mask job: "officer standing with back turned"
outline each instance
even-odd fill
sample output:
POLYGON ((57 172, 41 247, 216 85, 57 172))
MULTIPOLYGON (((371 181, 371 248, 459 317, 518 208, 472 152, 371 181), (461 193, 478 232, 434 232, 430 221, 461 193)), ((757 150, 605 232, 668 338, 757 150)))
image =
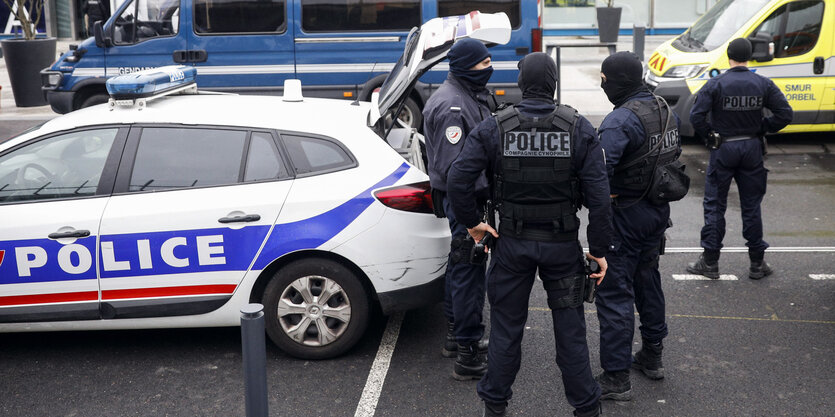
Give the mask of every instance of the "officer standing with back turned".
POLYGON ((701 232, 701 245, 704 250, 698 261, 687 265, 687 272, 715 279, 719 278, 718 262, 725 232, 725 214, 730 183, 732 179, 736 181, 739 191, 743 225, 743 235, 747 242, 750 263, 749 278, 759 279, 771 274, 772 270, 764 260, 764 251, 769 246, 763 239, 761 203, 766 191, 767 173, 763 163, 763 156, 765 152, 764 133, 777 132, 791 122, 793 113, 784 95, 772 81, 749 70, 746 66, 752 55, 752 45, 747 39, 737 38, 730 43, 727 50, 730 67, 726 72, 709 80, 698 94, 690 116, 690 120, 697 134, 707 140, 707 145, 711 149, 705 184, 704 211, 704 225, 701 232), (772 111, 772 116, 764 117, 763 108, 772 111), (711 122, 706 121, 710 112, 711 122))
POLYGON ((519 104, 499 112, 483 122, 470 134, 463 150, 452 166, 447 183, 454 213, 475 240, 493 249, 487 282, 487 293, 491 306, 491 325, 487 373, 478 384, 477 393, 485 403, 484 416, 504 416, 512 393, 511 387, 521 364, 521 344, 528 311, 528 303, 537 272, 543 283, 552 315, 556 345, 556 362, 560 368, 566 397, 575 410, 575 416, 592 417, 600 414, 600 389, 591 372, 582 302, 583 286, 592 284, 585 274, 583 254, 578 239, 580 223, 577 213, 582 203, 589 209, 588 238, 591 258, 600 264, 600 272, 591 275, 599 284, 606 272, 606 254, 610 243, 609 192, 603 153, 590 123, 569 106, 556 106, 553 99, 556 85, 556 64, 546 53, 533 53, 520 60, 518 83, 524 97, 519 104), (498 233, 479 216, 476 195, 478 177, 486 168, 499 218, 498 233))
POLYGON ((602 399, 631 400, 630 366, 639 370, 652 379, 664 378, 661 356, 663 338, 667 335, 665 316, 665 300, 659 270, 659 258, 665 231, 670 223, 670 203, 653 203, 648 194, 656 167, 672 163, 680 154, 679 121, 666 103, 652 94, 643 83, 643 65, 633 52, 619 52, 606 58, 601 65, 601 87, 616 108, 602 121, 599 130, 601 145, 605 151, 612 199, 614 242, 608 256, 609 272, 597 292, 596 303, 600 329, 600 361, 604 372, 597 377, 602 389, 602 399), (632 357, 635 309, 639 312, 642 349, 632 357))
MULTIPOLYGON (((442 355, 446 357, 456 357, 453 375, 458 380, 479 379, 486 371, 486 342, 480 342, 484 334, 482 316, 485 294, 485 268, 483 264, 473 264, 469 262, 469 253, 473 243, 464 227, 456 218, 445 195, 447 188, 447 174, 452 163, 463 148, 467 134, 492 113, 488 104, 491 93, 485 88, 493 70, 490 64, 490 54, 482 41, 466 38, 458 41, 450 48, 448 55, 450 70, 448 77, 427 102, 423 112, 429 175, 436 216, 448 218, 452 237, 450 253, 446 272, 445 305, 444 311, 447 321, 447 333, 442 355)), ((487 179, 482 175, 477 186, 483 201, 488 198, 487 179)))

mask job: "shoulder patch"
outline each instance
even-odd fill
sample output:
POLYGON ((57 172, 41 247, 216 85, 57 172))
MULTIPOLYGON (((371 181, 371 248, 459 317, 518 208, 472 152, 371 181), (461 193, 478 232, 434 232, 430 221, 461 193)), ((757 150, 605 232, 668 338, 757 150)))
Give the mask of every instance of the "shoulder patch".
POLYGON ((451 126, 446 129, 445 134, 448 141, 453 144, 457 144, 461 138, 463 134, 461 127, 457 126, 451 126))

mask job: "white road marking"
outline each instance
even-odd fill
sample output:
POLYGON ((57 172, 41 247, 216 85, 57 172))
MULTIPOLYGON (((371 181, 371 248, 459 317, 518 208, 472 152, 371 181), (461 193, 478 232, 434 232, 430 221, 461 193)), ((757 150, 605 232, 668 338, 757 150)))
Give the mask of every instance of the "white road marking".
POLYGON ((809 278, 810 278, 814 280, 835 280, 835 274, 809 274, 809 278))
MULTIPOLYGON (((712 281, 715 280, 701 275, 689 274, 673 274, 672 277, 676 280, 703 280, 712 281)), ((739 279, 734 275, 720 274, 720 277, 716 280, 731 281, 736 281, 739 279)))
POLYGON ((403 319, 403 313, 396 313, 390 316, 379 347, 377 354, 369 372, 368 378, 355 413, 355 417, 374 417, 376 408, 396 344, 403 319))
MULTIPOLYGON (((766 252, 773 253, 786 253, 809 252, 835 252, 835 247, 771 247, 765 250, 766 252)), ((667 247, 665 250, 666 253, 701 253, 705 250, 700 247, 667 247)), ((741 252, 748 253, 748 247, 725 247, 720 252, 727 253, 736 253, 741 252)))

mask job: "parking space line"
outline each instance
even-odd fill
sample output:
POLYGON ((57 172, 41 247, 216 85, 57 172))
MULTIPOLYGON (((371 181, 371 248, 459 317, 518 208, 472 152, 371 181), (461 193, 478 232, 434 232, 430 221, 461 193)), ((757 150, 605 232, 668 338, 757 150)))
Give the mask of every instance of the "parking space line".
MULTIPOLYGON (((667 317, 686 318, 711 319, 716 320, 731 320, 754 321, 764 321, 790 323, 801 323, 822 324, 835 325, 835 321, 819 320, 789 319, 784 319, 776 318, 776 314, 770 318, 743 317, 729 316, 716 316, 698 315, 676 314, 666 314, 667 317)), ((550 312, 551 308, 541 307, 529 307, 528 311, 550 312)), ((597 313, 597 311, 593 309, 584 310, 584 314, 589 315, 593 315, 597 313)), ((636 316, 640 315, 636 311, 636 316)))
POLYGON ((389 317, 377 354, 369 372, 368 378, 355 413, 355 417, 370 417, 374 416, 378 402, 399 334, 403 319, 403 313, 395 313, 389 317))
MULTIPOLYGON (((821 252, 828 253, 835 252, 835 247, 831 246, 815 246, 811 247, 769 247, 765 252, 774 253, 806 253, 821 252)), ((668 254, 675 253, 703 253, 704 249, 700 247, 666 247, 664 252, 668 254)), ((727 253, 748 253, 748 247, 723 247, 720 252, 727 253)), ((588 252, 588 248, 584 248, 584 251, 588 252)))
POLYGON ((835 274, 809 274, 809 278, 813 279, 814 280, 831 280, 835 279, 835 274))
POLYGON ((717 280, 732 281, 736 281, 739 279, 734 275, 720 274, 720 278, 716 279, 709 278, 701 275, 689 274, 672 274, 672 278, 675 280, 703 280, 712 281, 717 280))

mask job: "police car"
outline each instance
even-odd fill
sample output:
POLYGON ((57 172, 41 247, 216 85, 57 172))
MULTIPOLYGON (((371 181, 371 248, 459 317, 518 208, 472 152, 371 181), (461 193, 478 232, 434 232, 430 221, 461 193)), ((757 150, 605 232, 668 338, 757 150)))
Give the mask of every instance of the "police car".
POLYGON ((372 104, 302 97, 300 82, 287 82, 283 98, 197 92, 193 67, 178 66, 144 71, 108 79, 109 103, 72 112, 0 145, 0 332, 220 326, 239 325, 241 307, 252 302, 264 303, 267 333, 278 347, 299 358, 325 358, 341 354, 361 339, 375 304, 386 314, 440 300, 450 241, 446 220, 433 216, 427 175, 423 172, 417 135, 413 129, 392 127, 386 122, 401 106, 418 77, 443 58, 455 39, 468 36, 492 43, 506 42, 511 29, 506 15, 471 15, 433 19, 411 33, 405 53, 372 104))

